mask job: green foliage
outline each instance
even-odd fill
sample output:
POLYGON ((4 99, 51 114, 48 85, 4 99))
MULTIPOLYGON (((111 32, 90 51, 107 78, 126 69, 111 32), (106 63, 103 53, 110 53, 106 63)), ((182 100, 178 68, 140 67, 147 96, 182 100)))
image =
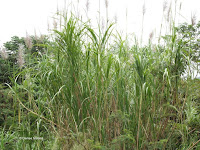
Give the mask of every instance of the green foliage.
POLYGON ((183 52, 185 56, 190 58, 195 62, 200 62, 200 47, 199 49, 200 43, 200 21, 196 24, 190 24, 184 23, 180 25, 176 28, 178 36, 178 41, 180 41, 180 46, 183 50, 183 52))
POLYGON ((13 149, 15 140, 16 140, 16 136, 15 133, 10 132, 12 131, 5 131, 5 130, 0 128, 1 129, 0 134, 0 146, 1 150, 13 149))
POLYGON ((1 84, 0 85, 0 110, 1 108, 0 117, 0 126, 3 127, 7 127, 11 126, 13 122, 12 121, 13 113, 12 109, 13 111, 13 104, 12 97, 9 92, 10 92, 10 90, 1 84))
POLYGON ((18 51, 19 44, 21 44, 25 45, 24 38, 21 38, 17 36, 13 36, 12 38, 11 36, 11 41, 9 41, 5 43, 4 42, 4 47, 11 51, 13 52, 11 53, 16 53, 17 49, 18 51))
MULTIPOLYGON (((28 47, 26 67, 19 69, 17 73, 13 73, 12 83, 9 86, 11 90, 1 88, 0 92, 4 95, 2 101, 3 115, 0 119, 2 126, 14 132, 16 137, 31 137, 36 136, 45 138, 45 141, 39 141, 17 140, 17 149, 109 149, 189 149, 192 147, 198 148, 199 123, 199 99, 198 90, 199 80, 183 79, 180 77, 189 65, 185 59, 186 55, 183 46, 184 40, 177 39, 178 29, 174 29, 171 35, 165 37, 165 44, 152 47, 151 45, 140 47, 136 43, 131 45, 127 39, 125 41, 119 34, 115 35, 112 31, 113 27, 112 23, 103 33, 99 28, 99 34, 92 27, 72 16, 69 18, 64 18, 65 22, 61 31, 54 30, 53 42, 47 42, 45 47, 40 49, 41 56, 39 54, 37 44, 32 47, 28 47), (9 114, 9 109, 14 108, 14 115, 9 114), (110 38, 114 38, 114 44, 109 43, 110 38), (12 119, 4 116, 11 116, 13 120, 12 124, 8 122, 12 119), (4 97, 10 95, 11 101, 4 97), (11 105, 5 109, 3 105, 11 105)), ((5 140, 10 133, 1 132, 3 147, 5 149, 5 140)), ((15 45, 13 41, 9 44, 15 45)))

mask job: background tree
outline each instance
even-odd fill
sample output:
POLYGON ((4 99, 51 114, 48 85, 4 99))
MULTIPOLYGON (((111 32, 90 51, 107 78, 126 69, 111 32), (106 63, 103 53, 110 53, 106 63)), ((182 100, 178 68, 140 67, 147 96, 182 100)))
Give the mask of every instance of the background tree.
POLYGON ((200 20, 196 25, 193 20, 192 24, 184 23, 180 25, 177 27, 176 28, 178 36, 178 40, 181 41, 180 45, 183 50, 185 55, 190 57, 192 60, 193 61, 197 63, 200 62, 200 20))
MULTIPOLYGON (((33 36, 21 37, 15 36, 11 37, 11 40, 4 43, 4 48, 1 48, 0 53, 0 111, 1 109, 0 116, 0 126, 6 126, 13 122, 8 121, 14 116, 14 114, 12 109, 13 105, 13 99, 12 95, 9 94, 10 89, 8 87, 5 83, 12 85, 12 83, 11 79, 15 78, 15 76, 19 74, 19 72, 27 66, 28 66, 31 61, 33 65, 35 59, 39 60, 41 55, 38 53, 43 53, 47 43, 49 43, 48 37, 46 35, 42 35, 39 37, 33 36), (22 57, 25 57, 25 63, 24 67, 20 66, 19 63, 19 55, 22 55, 20 51, 22 48, 24 53, 22 57)), ((20 75, 17 79, 21 79, 20 75)), ((21 80, 18 81, 21 82, 21 80)))
MULTIPOLYGON (((45 48, 46 48, 45 44, 49 43, 48 37, 45 35, 41 35, 40 37, 34 36, 21 37, 15 36, 11 37, 11 40, 4 43, 5 52, 4 53, 6 52, 8 56, 8 58, 3 58, 3 54, 1 54, 0 59, 0 83, 10 83, 9 76, 10 78, 13 74, 15 71, 15 73, 19 71, 18 62, 18 58, 19 46, 22 45, 24 46, 25 56, 30 58, 30 57, 34 58, 38 58, 39 57, 38 53, 43 53, 45 48)), ((28 62, 28 60, 25 61, 28 62)))

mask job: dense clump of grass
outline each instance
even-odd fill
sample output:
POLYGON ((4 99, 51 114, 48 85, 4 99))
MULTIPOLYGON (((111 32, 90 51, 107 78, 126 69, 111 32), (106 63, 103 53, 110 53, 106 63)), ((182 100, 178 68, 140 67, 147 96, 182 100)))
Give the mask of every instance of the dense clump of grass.
MULTIPOLYGON (((40 149, 49 147, 51 149, 173 149, 177 148, 181 149, 199 147, 199 143, 198 139, 199 131, 197 128, 192 128, 192 123, 198 125, 199 119, 195 112, 197 109, 194 105, 190 105, 192 99, 189 94, 187 81, 183 80, 181 76, 187 64, 181 51, 180 44, 176 40, 176 30, 174 29, 170 38, 166 41, 165 46, 152 46, 150 42, 148 46, 140 47, 138 44, 128 45, 128 41, 122 39, 121 35, 112 33, 113 27, 112 23, 104 32, 97 33, 91 27, 72 16, 69 18, 65 18, 65 23, 61 31, 55 30, 52 44, 47 45, 47 49, 38 60, 37 64, 24 69, 13 81, 13 87, 11 87, 14 97, 15 119, 13 122, 18 122, 18 126, 15 132, 21 137, 43 136, 44 141, 23 141, 23 144, 17 143, 24 149, 40 149), (112 37, 114 42, 108 46, 108 39, 112 37), (16 82, 19 77, 23 79, 20 83, 16 82)), ((3 132, 0 136, 4 136, 3 132)))

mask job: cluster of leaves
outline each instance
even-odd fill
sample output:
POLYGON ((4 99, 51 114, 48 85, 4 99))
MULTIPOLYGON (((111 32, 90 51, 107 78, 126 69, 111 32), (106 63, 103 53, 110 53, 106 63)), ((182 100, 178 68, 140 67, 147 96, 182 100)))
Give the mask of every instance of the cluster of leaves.
POLYGON ((178 38, 181 44, 181 48, 184 49, 184 54, 189 57, 193 59, 191 60, 197 63, 200 62, 200 21, 196 24, 190 24, 184 23, 177 27, 176 29, 178 34, 178 38))

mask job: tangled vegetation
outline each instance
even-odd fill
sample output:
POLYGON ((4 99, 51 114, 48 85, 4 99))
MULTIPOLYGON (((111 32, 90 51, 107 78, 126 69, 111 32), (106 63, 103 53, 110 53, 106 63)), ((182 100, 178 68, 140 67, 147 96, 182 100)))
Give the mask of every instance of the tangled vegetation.
MULTIPOLYGON (((10 53, 9 58, 13 57, 13 60, 0 58, 2 72, 1 76, 0 97, 1 105, 0 128, 1 126, 0 141, 0 149, 31 149, 70 149, 74 150, 89 149, 128 149, 200 149, 200 90, 199 88, 200 80, 196 78, 191 78, 190 73, 184 79, 183 75, 194 61, 198 65, 199 57, 196 53, 200 50, 194 45, 199 43, 192 38, 180 38, 181 28, 173 28, 171 35, 165 35, 163 44, 152 45, 151 40, 147 46, 139 46, 137 42, 130 44, 128 38, 123 39, 120 34, 112 32, 114 28, 112 23, 105 31, 99 30, 99 33, 88 24, 82 22, 73 16, 65 18, 62 30, 54 30, 53 39, 40 42, 29 42, 34 39, 29 37, 29 41, 19 40, 16 46, 20 50, 20 45, 24 45, 25 53, 22 57, 19 57, 16 52, 10 53), (19 61, 20 58, 25 60, 19 61), (22 63, 18 66, 18 62, 22 63)), ((3 45, 12 51, 13 42, 3 45)), ((192 27, 198 30, 199 26, 185 25, 185 27, 192 27)))

